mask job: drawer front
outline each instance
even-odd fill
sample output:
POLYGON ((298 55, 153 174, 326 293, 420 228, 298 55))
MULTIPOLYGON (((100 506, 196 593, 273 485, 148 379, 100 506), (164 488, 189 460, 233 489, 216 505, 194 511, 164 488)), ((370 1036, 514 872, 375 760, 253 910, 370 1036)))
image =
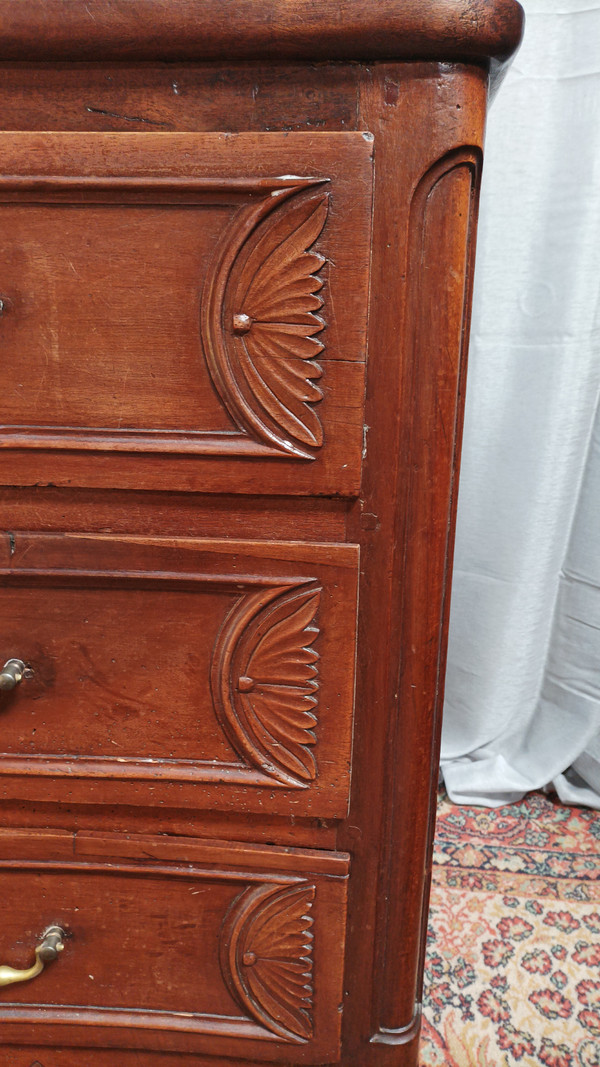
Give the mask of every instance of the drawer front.
POLYGON ((315 816, 344 816, 348 806, 353 707, 358 548, 347 545, 15 533, 5 538, 0 577, 2 663, 16 657, 28 666, 20 685, 1 693, 0 796, 75 802, 154 803, 315 816))
POLYGON ((45 929, 57 925, 65 934, 63 951, 34 979, 0 988, 0 1042, 180 1051, 298 1063, 329 1063, 339 1058, 348 856, 339 854, 143 837, 128 839, 123 849, 113 835, 20 832, 0 834, 0 892, 5 903, 0 940, 0 964, 18 969, 30 968, 45 929))
POLYGON ((0 244, 0 329, 5 383, 0 398, 0 480, 5 484, 55 484, 215 491, 356 494, 360 481, 372 178, 372 138, 359 133, 285 134, 4 134, 0 139, 0 244))

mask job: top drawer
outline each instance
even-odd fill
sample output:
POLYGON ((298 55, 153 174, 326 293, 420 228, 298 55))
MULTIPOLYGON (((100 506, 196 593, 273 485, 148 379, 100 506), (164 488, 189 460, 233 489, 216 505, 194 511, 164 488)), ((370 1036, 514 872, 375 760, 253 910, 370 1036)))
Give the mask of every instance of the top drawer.
POLYGON ((372 137, 361 133, 238 134, 4 133, 0 135, 0 339, 4 368, 0 407, 0 484, 65 484, 82 486, 250 492, 355 494, 359 489, 362 444, 365 348, 372 183, 372 137))

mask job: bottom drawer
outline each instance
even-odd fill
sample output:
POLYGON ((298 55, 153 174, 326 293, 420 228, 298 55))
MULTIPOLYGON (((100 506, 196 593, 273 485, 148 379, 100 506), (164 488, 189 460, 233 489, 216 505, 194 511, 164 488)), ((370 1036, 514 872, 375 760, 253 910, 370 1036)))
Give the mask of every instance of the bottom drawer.
POLYGON ((55 924, 65 932, 63 951, 36 978, 0 988, 0 1042, 5 1045, 51 1045, 172 1051, 299 1064, 335 1062, 339 1059, 348 857, 344 854, 169 838, 23 831, 0 833, 0 895, 5 905, 0 933, 0 964, 16 968, 30 968, 45 928, 55 924))

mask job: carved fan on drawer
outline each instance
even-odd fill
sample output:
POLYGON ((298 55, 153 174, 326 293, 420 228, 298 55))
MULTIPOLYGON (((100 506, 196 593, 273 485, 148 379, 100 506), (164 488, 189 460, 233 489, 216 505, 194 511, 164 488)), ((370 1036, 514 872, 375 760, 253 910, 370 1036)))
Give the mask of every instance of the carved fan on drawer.
POLYGON ((313 957, 312 908, 316 890, 314 885, 299 885, 285 888, 270 886, 247 890, 233 905, 222 940, 222 968, 234 996, 244 1010, 277 1035, 288 1040, 296 1038, 307 1040, 313 1036, 312 1008, 313 1004, 313 957))
POLYGON ((316 358, 325 346, 316 336, 325 328, 324 320, 317 314, 324 302, 318 294, 324 284, 320 273, 326 259, 312 249, 325 225, 329 198, 327 193, 289 200, 289 190, 275 194, 255 212, 252 221, 269 209, 266 221, 240 246, 239 239, 249 227, 248 216, 243 228, 237 225, 209 274, 210 280, 203 303, 203 335, 212 376, 233 419, 252 435, 279 450, 310 458, 305 446, 318 449, 323 443, 323 429, 315 406, 323 397, 316 383, 323 371, 316 358))
POLYGON ((315 780, 318 767, 313 751, 317 739, 316 734, 318 703, 318 654, 313 646, 319 633, 315 620, 322 589, 286 591, 278 589, 257 593, 243 599, 229 618, 222 632, 213 657, 212 682, 213 697, 220 720, 235 749, 253 765, 282 782, 293 786, 315 780))

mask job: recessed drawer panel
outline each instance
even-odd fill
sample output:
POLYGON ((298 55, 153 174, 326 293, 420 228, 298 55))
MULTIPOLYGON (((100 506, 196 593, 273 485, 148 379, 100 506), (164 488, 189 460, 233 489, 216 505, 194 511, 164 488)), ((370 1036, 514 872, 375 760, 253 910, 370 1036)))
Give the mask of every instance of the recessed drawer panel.
POLYGON ((133 836, 124 843, 115 835, 22 832, 0 834, 0 893, 12 906, 4 910, 0 938, 0 964, 18 971, 30 968, 47 928, 57 927, 60 952, 37 976, 0 987, 0 1042, 210 1053, 234 1062, 239 1056, 297 1064, 335 1062, 339 1057, 348 858, 345 854, 133 836))
POLYGON ((4 537, 0 575, 1 663, 25 663, 24 677, 13 676, 1 693, 0 795, 76 802, 153 803, 317 816, 345 815, 348 803, 353 707, 358 548, 346 545, 14 533, 4 537))
POLYGON ((0 400, 0 479, 6 484, 58 484, 251 492, 358 492, 360 478, 372 179, 372 138, 361 133, 303 134, 8 134, 0 136, 0 336, 4 383, 0 400))

